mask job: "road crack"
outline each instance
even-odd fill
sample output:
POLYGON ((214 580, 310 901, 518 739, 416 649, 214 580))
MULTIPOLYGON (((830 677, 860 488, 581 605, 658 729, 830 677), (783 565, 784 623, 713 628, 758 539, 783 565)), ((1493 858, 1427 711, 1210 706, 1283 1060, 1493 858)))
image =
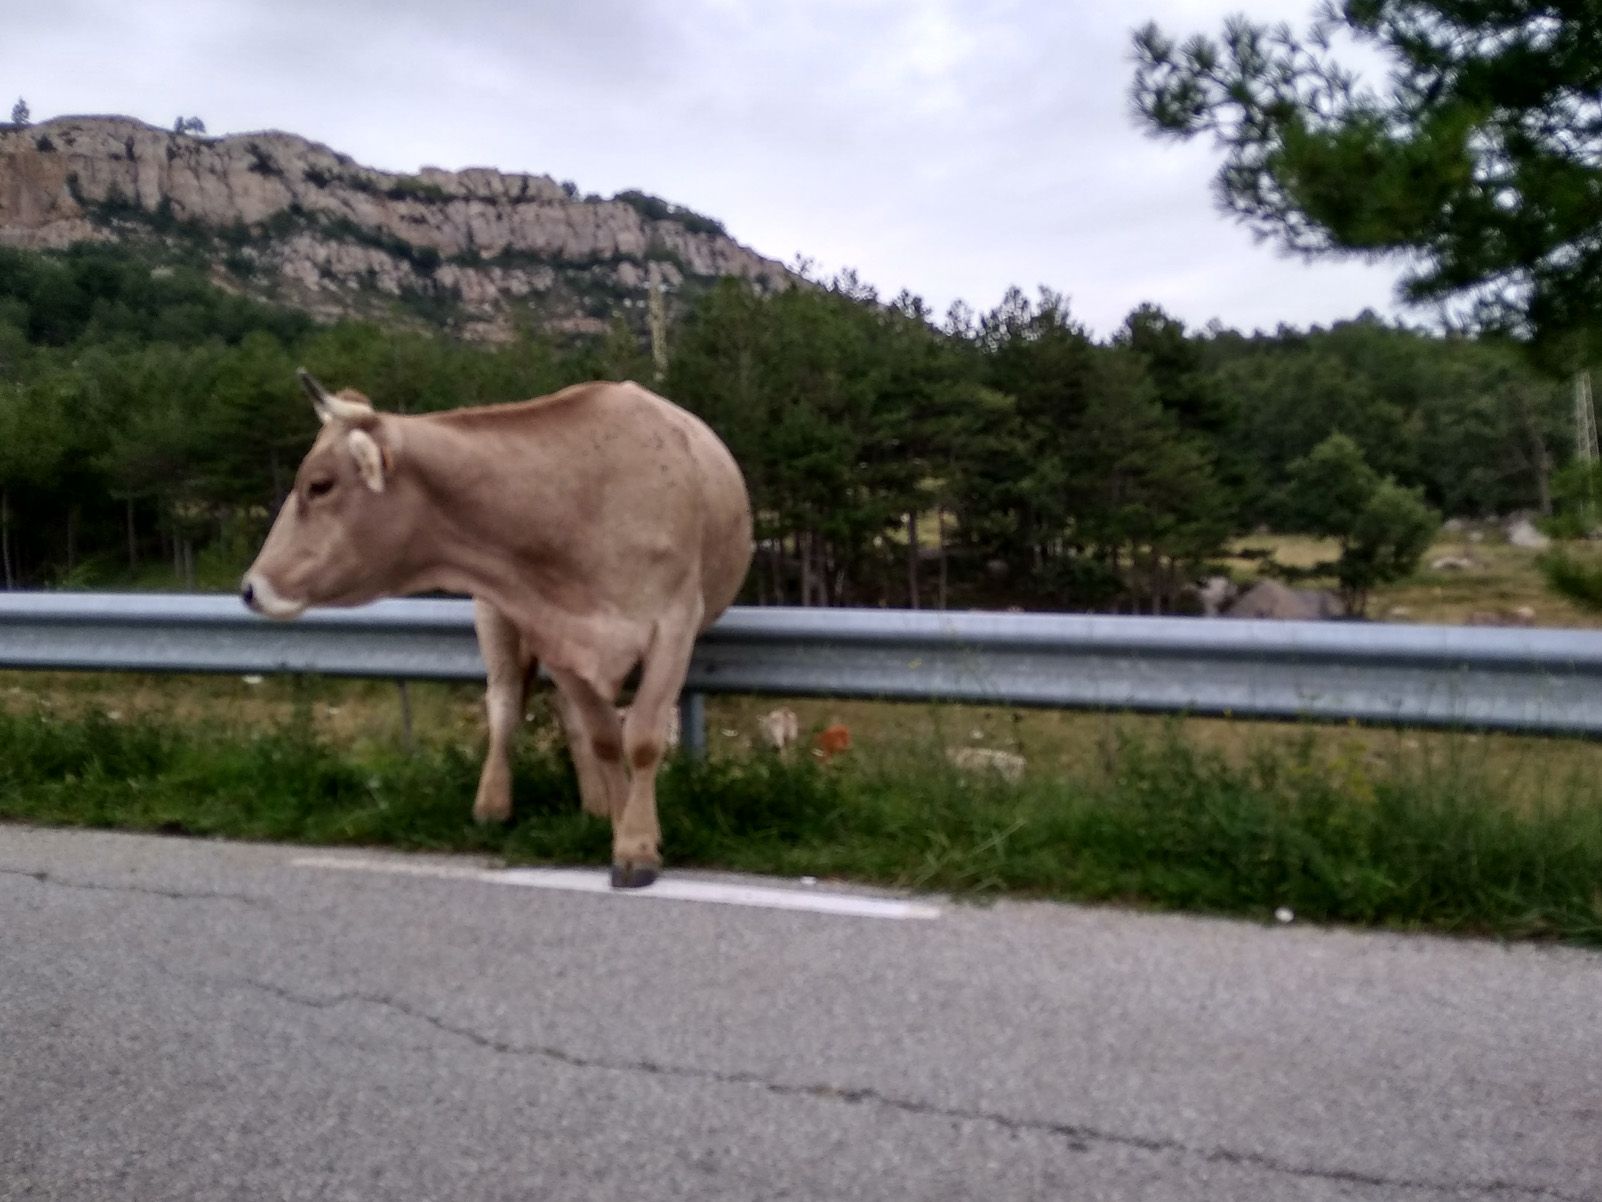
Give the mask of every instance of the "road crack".
POLYGON ((31 879, 43 885, 67 889, 127 893, 177 900, 223 900, 259 908, 272 908, 262 899, 240 894, 217 892, 175 890, 135 884, 120 884, 66 879, 44 870, 0 868, 0 876, 13 876, 31 879))
POLYGON ((622 1060, 583 1056, 545 1045, 512 1043, 448 1021, 392 997, 371 993, 349 992, 320 997, 306 995, 266 982, 246 979, 243 984, 295 1005, 326 1011, 349 1005, 365 1005, 387 1009, 496 1054, 535 1058, 577 1069, 640 1074, 712 1084, 758 1088, 774 1095, 877 1107, 905 1114, 992 1125, 1005 1131, 1055 1136, 1065 1141, 1073 1152, 1088 1152, 1095 1145, 1198 1158, 1206 1162, 1251 1168, 1291 1177, 1376 1188, 1460 1196, 1469 1193, 1570 1202, 1593 1202, 1585 1197, 1557 1189, 1505 1180, 1443 1182, 1381 1175, 1357 1170, 1291 1164, 1266 1154, 1196 1146, 1177 1141, 1112 1132, 1087 1126, 1012 1116, 992 1111, 941 1106, 887 1094, 873 1088, 772 1081, 757 1074, 663 1064, 649 1060, 622 1060))

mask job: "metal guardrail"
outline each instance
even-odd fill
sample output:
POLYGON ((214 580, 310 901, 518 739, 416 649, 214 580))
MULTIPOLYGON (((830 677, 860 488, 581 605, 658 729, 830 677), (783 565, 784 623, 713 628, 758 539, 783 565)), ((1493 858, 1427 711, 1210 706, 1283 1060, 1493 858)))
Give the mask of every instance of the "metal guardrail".
MULTIPOLYGON (((1555 734, 1602 735, 1602 631, 1120 617, 1088 615, 736 607, 724 616, 698 643, 686 689, 687 740, 696 738, 701 694, 741 693, 923 700, 1487 729, 1555 734)), ((391 600, 352 610, 314 610, 287 624, 256 617, 228 595, 0 593, 0 668, 220 673, 301 673, 339 676, 472 681, 484 679, 467 600, 391 600)))
POLYGON ((195 673, 281 674, 296 673, 351 677, 480 681, 486 676, 473 631, 471 602, 455 600, 393 600, 355 609, 313 610, 294 622, 275 622, 249 612, 233 594, 0 593, 0 668, 195 673))

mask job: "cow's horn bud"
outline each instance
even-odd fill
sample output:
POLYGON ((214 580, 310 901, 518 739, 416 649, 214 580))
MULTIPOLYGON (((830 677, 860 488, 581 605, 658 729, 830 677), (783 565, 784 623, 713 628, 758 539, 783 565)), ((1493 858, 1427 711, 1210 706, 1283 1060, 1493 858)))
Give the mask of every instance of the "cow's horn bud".
POLYGON ((312 401, 319 419, 325 424, 333 420, 355 421, 365 418, 371 419, 371 410, 367 407, 328 393, 319 382, 304 369, 300 367, 295 374, 312 401))
POLYGON ((296 370, 296 376, 301 385, 316 405, 322 405, 329 399, 329 395, 319 382, 303 367, 296 370))

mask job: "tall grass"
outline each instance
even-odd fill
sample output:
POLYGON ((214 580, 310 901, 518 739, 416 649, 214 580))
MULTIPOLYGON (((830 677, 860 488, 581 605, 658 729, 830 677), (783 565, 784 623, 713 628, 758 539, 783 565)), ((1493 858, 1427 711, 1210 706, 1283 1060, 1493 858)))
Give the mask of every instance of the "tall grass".
POLYGON ((1602 565, 1592 560, 1584 560, 1561 551, 1551 551, 1540 557, 1538 565, 1549 587, 1561 595, 1592 611, 1602 610, 1602 565))
MULTIPOLYGON (((905 753, 827 767, 768 756, 667 764, 658 789, 669 864, 839 878, 982 895, 1023 894, 1265 918, 1283 907, 1305 920, 1602 943, 1602 801, 1584 779, 1547 780, 1535 800, 1511 806, 1470 754, 1329 763, 1312 737, 1269 744, 1244 763, 1188 743, 1176 726, 1156 737, 1125 738, 1108 748, 1103 769, 1010 784, 949 769, 940 754, 905 753)), ((607 825, 579 813, 576 786, 565 759, 530 750, 515 763, 516 821, 507 828, 479 829, 469 819, 479 757, 454 746, 425 747, 410 757, 378 748, 358 753, 333 747, 301 719, 260 731, 203 728, 149 716, 120 722, 98 713, 72 717, 0 712, 0 819, 263 839, 493 853, 512 860, 605 864, 611 843, 607 825)))

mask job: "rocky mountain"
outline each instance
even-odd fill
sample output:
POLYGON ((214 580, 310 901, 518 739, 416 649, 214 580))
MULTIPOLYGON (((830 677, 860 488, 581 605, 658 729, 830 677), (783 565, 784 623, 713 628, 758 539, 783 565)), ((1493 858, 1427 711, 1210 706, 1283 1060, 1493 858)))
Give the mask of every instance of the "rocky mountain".
POLYGON ((220 285, 327 316, 399 317, 451 326, 468 337, 502 340, 521 324, 575 332, 598 332, 619 312, 643 326, 650 285, 662 282, 676 296, 731 275, 771 290, 791 283, 787 269, 730 239, 718 222, 638 191, 601 199, 549 178, 476 168, 454 171, 428 166, 411 175, 384 173, 299 136, 274 131, 218 137, 171 132, 122 116, 62 117, 26 127, 0 125, 0 245, 54 249, 89 240, 133 241, 204 263, 220 285))

